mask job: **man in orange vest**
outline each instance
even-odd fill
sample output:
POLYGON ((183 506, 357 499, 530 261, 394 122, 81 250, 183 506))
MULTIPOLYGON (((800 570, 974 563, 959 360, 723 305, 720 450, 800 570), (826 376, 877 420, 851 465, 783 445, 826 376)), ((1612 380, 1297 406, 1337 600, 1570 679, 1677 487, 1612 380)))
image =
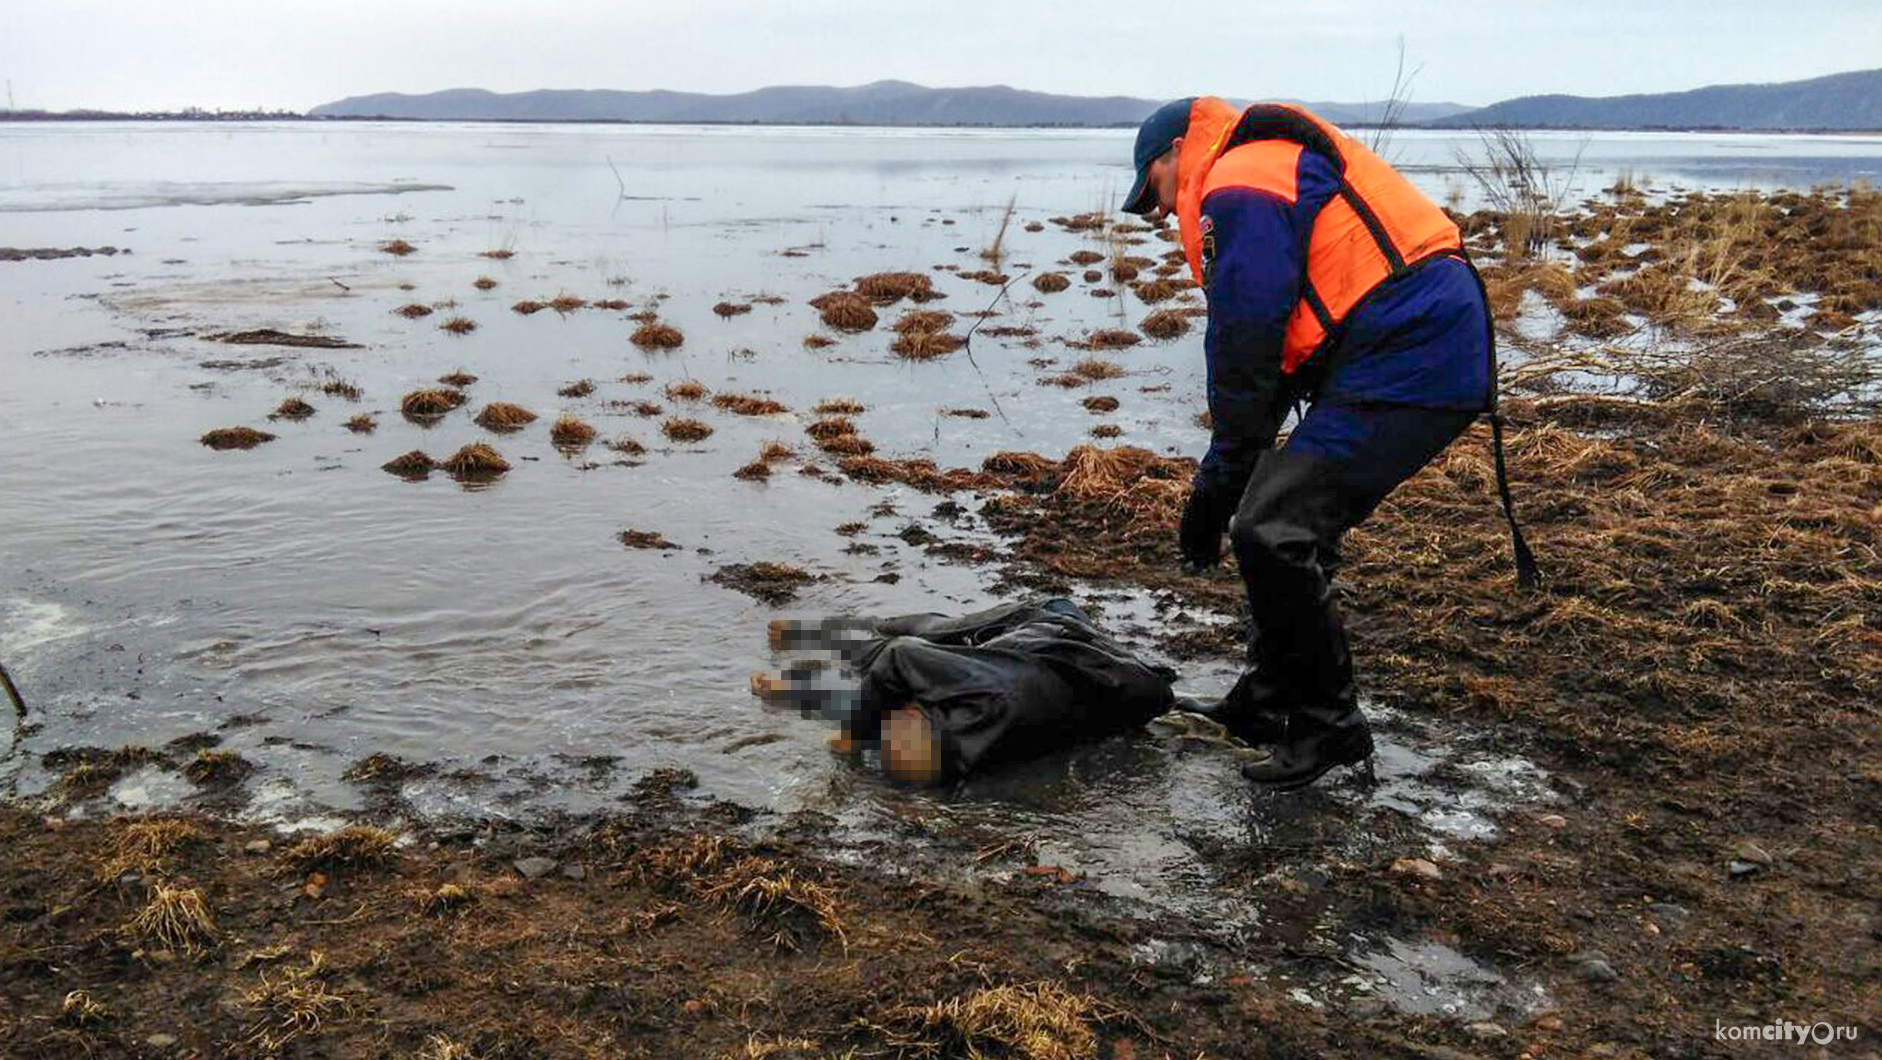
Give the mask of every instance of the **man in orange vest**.
MULTIPOLYGON (((1374 742, 1356 699, 1351 656, 1330 581, 1342 536, 1494 405, 1493 337, 1482 286, 1464 255, 1459 231, 1445 213, 1363 145, 1302 108, 1267 104, 1244 108, 1204 96, 1167 103, 1142 123, 1135 145, 1136 180, 1123 208, 1158 220, 1175 213, 1190 268, 1207 295, 1207 395, 1213 434, 1182 516, 1179 541, 1186 568, 1199 572, 1219 563, 1225 531, 1235 552, 1251 612, 1247 664, 1228 696, 1207 711, 1249 744, 1270 746, 1270 757, 1242 767, 1249 780, 1281 790, 1306 786, 1335 766, 1364 763, 1369 775, 1374 742), (1282 447, 1275 447, 1279 426, 1296 402, 1311 402, 1282 447)), ((1529 579, 1527 550, 1518 545, 1519 565, 1529 579)))

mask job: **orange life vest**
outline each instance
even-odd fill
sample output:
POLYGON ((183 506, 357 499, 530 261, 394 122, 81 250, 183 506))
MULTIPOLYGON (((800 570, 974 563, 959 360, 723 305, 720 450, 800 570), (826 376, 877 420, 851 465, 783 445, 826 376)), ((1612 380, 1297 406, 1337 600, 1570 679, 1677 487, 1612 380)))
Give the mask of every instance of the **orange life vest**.
POLYGON ((1438 255, 1462 253, 1460 230, 1442 210, 1369 149, 1328 122, 1299 107, 1260 103, 1243 110, 1215 97, 1200 97, 1192 104, 1189 124, 1178 157, 1178 220, 1185 254, 1197 283, 1204 284, 1201 219, 1202 201, 1217 188, 1243 186, 1275 194, 1291 202, 1296 198, 1296 171, 1301 150, 1312 150, 1326 157, 1341 176, 1341 188, 1318 213, 1309 238, 1307 267, 1300 300, 1290 316, 1283 343, 1283 371, 1291 373, 1330 343, 1351 311, 1378 285, 1438 255))

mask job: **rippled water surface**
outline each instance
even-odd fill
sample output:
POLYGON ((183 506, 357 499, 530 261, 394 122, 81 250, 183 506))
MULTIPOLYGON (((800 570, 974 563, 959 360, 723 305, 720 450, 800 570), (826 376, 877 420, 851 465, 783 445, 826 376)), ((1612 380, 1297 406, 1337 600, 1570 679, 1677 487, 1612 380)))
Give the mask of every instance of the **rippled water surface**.
MULTIPOLYGON (((0 655, 35 704, 38 726, 0 766, 0 777, 27 796, 51 783, 35 756, 66 745, 148 745, 212 730, 254 763, 249 812, 283 821, 357 808, 362 795, 340 773, 375 751, 439 767, 403 790, 418 812, 500 817, 610 805, 652 768, 680 765, 701 777, 698 794, 781 811, 816 809, 865 832, 957 828, 1033 835, 1045 860, 1085 873, 1118 896, 1153 901, 1209 891, 1197 845, 1255 836, 1368 799, 1422 822, 1437 842, 1489 830, 1496 806, 1543 796, 1533 768, 1422 719, 1389 719, 1384 785, 1370 793, 1342 786, 1295 801, 1252 800, 1226 747, 1170 729, 1082 749, 939 796, 897 794, 826 754, 815 726, 753 707, 745 674, 770 664, 762 629, 776 610, 703 578, 725 564, 780 559, 818 574, 788 613, 964 610, 996 603, 990 571, 940 561, 896 536, 913 520, 942 536, 984 537, 973 518, 932 519, 939 497, 780 473, 760 484, 730 476, 772 437, 798 445, 817 400, 849 394, 869 407, 858 423, 883 452, 970 466, 1001 448, 1061 455, 1098 422, 1079 402, 1097 393, 1118 397, 1121 441, 1193 456, 1203 448, 1199 337, 1111 354, 1130 374, 1074 391, 1037 384, 1085 354, 1065 345, 1095 327, 1133 327, 1148 310, 1129 293, 1093 298, 1094 283, 1039 297, 1023 278, 1007 294, 934 266, 978 269, 1011 200, 1005 271, 1025 277, 1099 243, 1036 221, 1111 205, 1126 182, 1127 133, 893 131, 351 124, 0 126, 0 246, 120 246, 130 254, 0 265, 0 655), (979 336, 967 353, 915 365, 890 355, 888 324, 813 352, 800 340, 822 330, 806 298, 888 268, 930 273, 957 315, 994 307, 992 324, 1036 328, 1037 341, 979 336), (485 489, 393 478, 378 465, 414 447, 438 456, 476 440, 493 440, 515 469, 485 489), (648 305, 687 335, 681 350, 646 354, 631 345, 625 311, 513 314, 513 301, 568 294, 648 305), (459 368, 478 376, 470 407, 426 428, 398 416, 398 396, 459 368), (751 419, 662 397, 665 385, 685 380, 775 397, 793 412, 751 419), (649 446, 629 464, 599 445, 569 456, 550 446, 546 425, 561 410, 649 446), (260 326, 343 336, 361 349, 298 349, 213 343, 209 333, 260 326), (647 398, 707 421, 716 432, 700 444, 668 444, 649 420, 609 404, 647 398), (522 433, 494 439, 468 419, 487 400, 518 401, 544 417, 522 433), (252 452, 213 452, 195 443, 204 430, 241 423, 281 436, 252 452), (625 528, 664 533, 676 551, 625 550, 615 538, 625 528), (270 410, 296 392, 318 408, 311 420, 269 423, 270 410), (767 295, 783 301, 723 320, 710 307, 767 295), (315 389, 333 375, 364 389, 357 406, 315 389), (377 433, 356 436, 339 425, 357 411, 378 413, 377 433), (391 312, 412 301, 455 304, 423 320, 391 312), (455 314, 479 325, 463 337, 435 326, 455 314), (419 247, 403 259, 376 249, 395 236, 419 247), (592 378, 592 397, 558 398, 559 387, 592 378), (994 413, 978 421, 939 414, 961 405, 994 413)), ((1591 183, 1623 167, 1664 182, 1725 186, 1859 179, 1877 173, 1882 141, 1871 138, 1547 136, 1544 150, 1581 159, 1591 183)), ((1401 133, 1393 151, 1434 195, 1462 185, 1451 154, 1466 138, 1401 133)), ((1149 648, 1157 610, 1142 594, 1094 585, 1080 591, 1125 637, 1149 648)), ((105 799, 136 807, 187 798, 190 786, 154 767, 127 778, 105 799)), ((1229 661, 1184 665, 1186 683, 1207 689, 1233 669, 1229 661)))

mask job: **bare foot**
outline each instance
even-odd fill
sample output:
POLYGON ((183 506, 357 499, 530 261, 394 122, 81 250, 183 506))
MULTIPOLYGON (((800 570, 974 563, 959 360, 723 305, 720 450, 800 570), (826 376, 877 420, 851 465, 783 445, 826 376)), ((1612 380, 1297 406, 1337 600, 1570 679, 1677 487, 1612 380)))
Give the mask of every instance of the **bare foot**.
POLYGON ((779 674, 760 671, 751 674, 749 680, 750 690, 753 695, 767 701, 774 701, 779 695, 783 687, 783 680, 779 674))
POLYGON ((942 770, 940 744, 932 724, 913 702, 890 713, 883 726, 881 741, 883 770, 895 781, 915 786, 927 786, 940 782, 942 770))
POLYGON ((791 620, 783 619, 772 619, 768 625, 768 643, 771 650, 776 651, 782 651, 786 649, 786 638, 792 625, 791 620))
POLYGON ((838 730, 828 738, 828 747, 833 753, 845 756, 856 756, 860 754, 860 750, 851 736, 843 730, 838 730))

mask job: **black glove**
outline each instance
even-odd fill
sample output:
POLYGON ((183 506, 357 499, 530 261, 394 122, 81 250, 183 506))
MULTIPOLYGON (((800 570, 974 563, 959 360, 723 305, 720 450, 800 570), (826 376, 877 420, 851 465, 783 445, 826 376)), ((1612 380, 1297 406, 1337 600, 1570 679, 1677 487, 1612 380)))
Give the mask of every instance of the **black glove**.
POLYGON ((1226 520, 1221 513, 1219 503, 1214 494, 1199 480, 1194 486, 1184 507, 1179 528, 1179 549, 1182 555, 1184 570, 1189 573, 1200 573, 1216 566, 1221 558, 1223 528, 1226 520))

